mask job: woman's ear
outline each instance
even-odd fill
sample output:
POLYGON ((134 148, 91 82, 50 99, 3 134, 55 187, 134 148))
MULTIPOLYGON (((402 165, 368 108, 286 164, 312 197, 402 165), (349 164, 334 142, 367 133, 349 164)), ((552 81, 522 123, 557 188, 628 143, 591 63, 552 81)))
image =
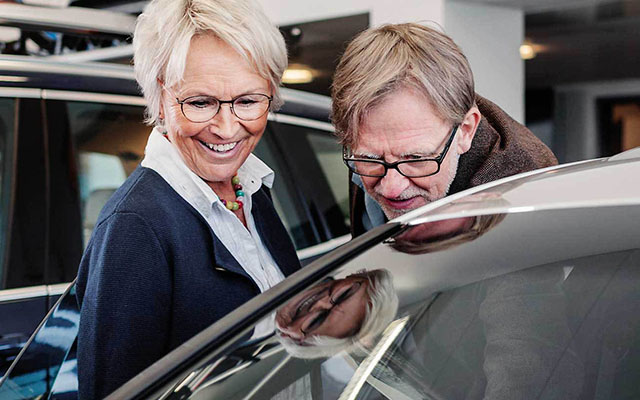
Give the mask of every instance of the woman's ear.
POLYGON ((157 81, 160 87, 161 92, 160 97, 160 101, 159 118, 160 120, 164 120, 164 110, 163 106, 164 94, 164 82, 159 78, 157 78, 157 81))
POLYGON ((464 154, 469 150, 482 116, 478 108, 474 105, 467 113, 460 124, 458 130, 457 146, 458 154, 464 154))

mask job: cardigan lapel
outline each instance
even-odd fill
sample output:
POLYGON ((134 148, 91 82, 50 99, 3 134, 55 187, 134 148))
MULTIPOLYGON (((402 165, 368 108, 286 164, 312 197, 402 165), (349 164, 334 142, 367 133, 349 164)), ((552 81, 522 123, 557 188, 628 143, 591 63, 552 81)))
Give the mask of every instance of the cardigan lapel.
MULTIPOLYGON (((267 191, 263 185, 252 197, 252 213, 259 235, 283 274, 287 276, 300 269, 299 260, 286 230, 277 214, 267 191), (284 240, 275 240, 278 238, 287 238, 284 240)), ((218 270, 226 270, 244 276, 253 282, 253 280, 231 253, 215 234, 203 216, 176 192, 176 195, 188 208, 207 228, 212 238, 214 262, 214 268, 218 270)))
POLYGON ((214 268, 217 270, 226 270, 245 276, 253 282, 253 280, 231 253, 215 234, 211 228, 207 224, 212 238, 214 258, 215 264, 214 268))
POLYGON ((241 275, 245 277, 255 284, 253 280, 231 253, 215 234, 209 224, 201 214, 190 204, 185 200, 176 192, 172 189, 181 202, 183 202, 189 210, 206 228, 211 236, 214 265, 212 266, 215 270, 222 271, 229 271, 241 275))
POLYGON ((286 277, 301 268, 300 263, 294 248, 286 230, 276 212, 266 188, 263 185, 252 197, 252 215, 262 242, 266 246, 277 265, 286 277))

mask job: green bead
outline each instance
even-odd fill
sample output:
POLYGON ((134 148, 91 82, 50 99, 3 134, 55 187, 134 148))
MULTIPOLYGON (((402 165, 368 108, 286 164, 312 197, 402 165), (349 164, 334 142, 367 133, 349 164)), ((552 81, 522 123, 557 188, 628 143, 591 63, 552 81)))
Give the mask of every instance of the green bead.
POLYGON ((240 180, 238 176, 237 175, 233 177, 231 182, 235 185, 235 184, 239 184, 240 182, 240 180))
POLYGON ((233 208, 233 202, 229 201, 227 201, 225 205, 227 209, 232 210, 233 208))
POLYGON ((243 191, 239 190, 235 192, 237 198, 238 197, 242 197, 246 194, 243 191))
POLYGON ((233 202, 233 205, 232 210, 235 211, 239 209, 240 207, 238 203, 237 202, 233 202))

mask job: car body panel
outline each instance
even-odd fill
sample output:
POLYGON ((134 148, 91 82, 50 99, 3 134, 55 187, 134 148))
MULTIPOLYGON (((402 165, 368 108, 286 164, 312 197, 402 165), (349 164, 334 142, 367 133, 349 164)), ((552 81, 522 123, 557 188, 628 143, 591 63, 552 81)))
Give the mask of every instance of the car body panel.
MULTIPOLYGON (((552 168, 508 178, 470 190, 414 212, 414 217, 401 225, 392 222, 393 230, 369 232, 333 253, 318 260, 263 296, 285 296, 303 276, 308 286, 326 274, 343 277, 360 269, 387 268, 393 272, 394 284, 401 301, 401 308, 417 304, 430 305, 436 293, 530 270, 543 269, 550 265, 560 268, 569 275, 574 267, 611 255, 611 259, 600 266, 615 265, 620 258, 637 257, 640 239, 637 221, 640 217, 640 193, 636 188, 620 189, 619 185, 639 171, 640 160, 625 161, 603 159, 594 161, 552 168), (489 232, 469 243, 421 256, 405 254, 392 248, 390 238, 408 230, 449 219, 491 214, 499 212, 503 219, 489 232), (573 182, 569 177, 577 175, 575 193, 587 193, 593 182, 598 182, 599 191, 588 199, 572 198, 564 193, 547 190, 573 182), (350 255, 336 263, 327 262, 333 254, 346 252, 350 255), (548 196, 543 199, 523 195, 544 189, 548 196), (623 193, 620 203, 616 202, 608 193, 623 193), (482 193, 490 193, 492 198, 476 199, 482 193), (495 204, 501 198, 509 199, 508 204, 495 204), (370 244, 361 248, 359 239, 370 244), (618 173, 624 179, 612 179, 618 173), (372 240, 379 243, 369 249, 372 240)), ((266 315, 274 309, 258 297, 194 338, 169 356, 161 360, 113 394, 112 398, 172 398, 169 394, 182 382, 182 395, 186 396, 184 388, 192 385, 193 374, 209 374, 219 363, 235 354, 233 350, 270 343, 268 338, 258 343, 243 342, 242 338, 251 328, 247 318, 266 315), (164 380, 173 373, 174 377, 159 387, 157 380, 164 375, 164 380), (226 336, 227 344, 221 347, 219 341, 226 336), (193 365, 184 370, 188 358, 193 365)), ((237 364, 236 368, 247 368, 253 364, 249 361, 249 365, 237 364)), ((248 387, 259 383, 251 380, 248 387)), ((216 381, 215 374, 207 377, 216 381)), ((278 368, 285 368, 286 362, 278 368)))

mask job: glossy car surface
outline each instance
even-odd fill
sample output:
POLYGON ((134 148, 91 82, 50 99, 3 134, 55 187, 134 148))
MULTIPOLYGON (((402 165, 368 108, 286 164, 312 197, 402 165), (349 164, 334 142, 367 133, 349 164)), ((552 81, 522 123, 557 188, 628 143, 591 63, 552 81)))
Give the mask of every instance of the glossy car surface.
MULTIPOLYGON (((640 187, 633 183, 640 172, 640 148, 613 157, 538 170, 484 185, 433 203, 371 231, 314 262, 269 291, 252 300, 166 356, 112 394, 109 398, 218 399, 308 398, 313 399, 389 399, 637 398, 640 394, 640 254, 640 187), (384 287, 400 301, 387 321, 388 308, 383 307, 349 334, 325 337, 348 340, 348 345, 336 348, 331 342, 314 342, 309 335, 291 345, 283 332, 296 333, 296 323, 303 318, 306 331, 317 332, 330 317, 333 325, 360 323, 356 312, 347 312, 345 305, 363 294, 362 287, 384 287), (263 319, 271 320, 275 311, 278 328, 271 334, 255 336, 252 328, 263 319), (373 278, 359 279, 381 269, 393 278, 391 286, 373 278), (338 285, 356 277, 360 280, 341 292, 338 285)), ((0 387, 0 393, 20 393, 18 375, 0 387)), ((368 291, 368 307, 375 307, 368 291)))
MULTIPOLYGON (((0 377, 5 372, 35 328, 75 276, 82 252, 102 205, 141 161, 150 128, 142 123, 144 106, 130 66, 93 63, 71 64, 17 56, 0 56, 0 377)), ((347 178, 341 163, 341 149, 331 135, 333 129, 328 120, 329 98, 290 90, 284 90, 285 106, 277 113, 270 114, 267 130, 255 153, 274 169, 276 177, 272 193, 276 205, 303 261, 307 263, 349 239, 347 221, 347 178)))

